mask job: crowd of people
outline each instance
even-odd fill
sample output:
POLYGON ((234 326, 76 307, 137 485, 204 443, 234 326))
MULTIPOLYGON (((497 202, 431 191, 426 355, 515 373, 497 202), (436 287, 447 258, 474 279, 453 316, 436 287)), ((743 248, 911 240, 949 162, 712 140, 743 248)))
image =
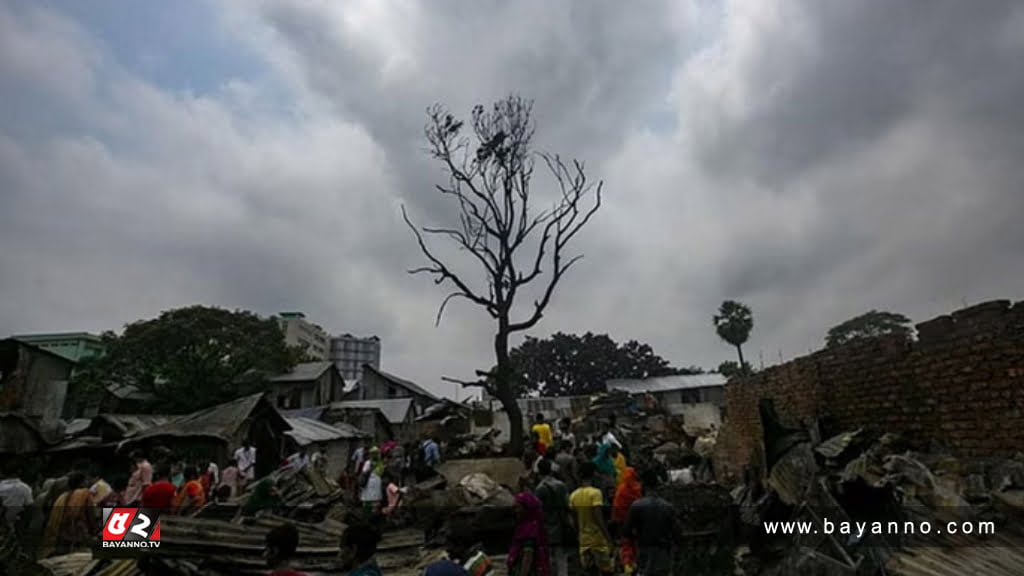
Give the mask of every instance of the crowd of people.
MULTIPOLYGON (((605 576, 617 573, 645 576, 666 576, 671 573, 675 514, 672 505, 654 493, 658 485, 667 480, 667 471, 649 454, 634 454, 639 465, 630 465, 630 454, 612 416, 599 434, 577 439, 567 418, 553 426, 537 413, 523 453, 525 471, 514 498, 516 518, 507 556, 509 576, 568 576, 570 562, 577 557, 584 574, 605 576)), ((265 510, 279 512, 282 504, 273 475, 256 480, 257 450, 246 440, 223 467, 208 461, 188 462, 165 449, 155 448, 151 457, 141 451, 132 453, 130 470, 108 482, 86 463, 63 478, 48 479, 35 489, 18 477, 18 464, 11 463, 0 482, 1 519, 6 528, 15 528, 40 558, 86 546, 101 530, 102 508, 120 506, 156 508, 163 514, 193 514, 210 501, 229 501, 251 487, 241 513, 251 516, 265 510)), ((354 576, 379 576, 380 570, 373 559, 381 531, 399 508, 410 484, 435 475, 444 450, 436 437, 425 437, 419 444, 358 445, 339 481, 361 504, 360 521, 344 531, 340 553, 354 576)), ((295 526, 284 525, 268 533, 265 556, 274 576, 299 576, 290 565, 299 541, 295 526)), ((451 558, 428 566, 424 576, 484 576, 487 557, 449 550, 451 558)), ((279 463, 282 468, 324 467, 324 455, 302 448, 279 463)))
POLYGON ((575 547, 584 573, 606 575, 617 573, 662 576, 671 572, 675 530, 675 511, 671 504, 654 493, 658 485, 668 479, 668 472, 651 454, 637 455, 643 464, 641 471, 628 464, 626 447, 612 415, 605 423, 601 434, 578 441, 568 419, 561 420, 554 429, 541 414, 536 414, 523 455, 527 474, 521 479, 516 501, 517 523, 507 559, 510 576, 568 576, 571 552, 575 547))
POLYGON ((372 446, 362 443, 351 454, 349 466, 339 479, 339 484, 353 491, 362 505, 361 520, 377 526, 395 517, 410 484, 421 481, 435 474, 437 466, 441 463, 441 447, 437 438, 427 435, 418 446, 412 442, 405 445, 390 441, 378 446, 372 446))
MULTIPOLYGON (((0 501, 4 528, 18 534, 24 550, 32 551, 34 557, 42 558, 86 547, 102 532, 102 509, 125 506, 157 509, 163 515, 192 515, 210 501, 227 501, 242 493, 255 478, 256 448, 245 440, 223 467, 206 459, 188 459, 162 447, 153 447, 151 456, 139 450, 130 453, 128 470, 104 477, 96 463, 86 461, 73 463, 70 472, 64 476, 46 479, 34 487, 30 485, 35 480, 25 473, 32 468, 17 459, 8 462, 0 481, 0 501)), ((274 507, 276 486, 268 478, 254 488, 254 498, 250 498, 246 505, 250 510, 274 507)), ((304 451, 300 451, 298 460, 291 456, 281 466, 306 465, 310 463, 304 451)))
MULTIPOLYGON (((605 576, 618 573, 642 576, 668 576, 672 571, 676 512, 671 504, 656 495, 656 487, 667 479, 667 471, 650 455, 637 455, 644 465, 639 469, 630 465, 613 416, 598 437, 577 441, 569 420, 561 420, 554 429, 540 414, 535 415, 523 456, 526 473, 521 477, 515 498, 515 522, 506 559, 509 576, 568 576, 572 560, 577 557, 584 575, 605 576)), ((380 520, 387 517, 397 506, 409 480, 421 480, 441 462, 442 449, 435 438, 425 438, 420 445, 360 446, 354 453, 343 480, 359 494, 362 505, 362 522, 348 526, 341 540, 341 556, 351 576, 381 576, 381 570, 374 559, 381 528, 380 520)), ((447 557, 427 565, 422 576, 484 576, 489 570, 489 559, 481 552, 466 551, 450 544, 447 557)), ((273 576, 304 576, 292 568, 291 560, 298 543, 298 535, 293 526, 278 527, 267 536, 266 557, 273 576)))

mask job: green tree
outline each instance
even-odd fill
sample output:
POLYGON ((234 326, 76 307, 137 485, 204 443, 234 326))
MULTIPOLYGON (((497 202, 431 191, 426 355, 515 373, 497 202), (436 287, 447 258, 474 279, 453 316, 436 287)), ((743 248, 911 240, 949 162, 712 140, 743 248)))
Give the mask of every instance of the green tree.
POLYGON ((523 440, 522 420, 516 393, 520 386, 509 356, 510 335, 529 330, 539 322, 566 272, 583 256, 568 254, 570 243, 600 207, 602 183, 589 183, 582 163, 575 160, 567 163, 559 156, 536 152, 531 144, 535 129, 531 102, 514 95, 498 101, 492 108, 474 107, 468 128, 439 104, 429 109, 426 131, 429 152, 447 174, 448 182, 435 188, 454 204, 456 226, 427 228, 414 225, 403 208, 403 216, 428 264, 410 272, 430 274, 436 284, 449 284, 453 291, 443 300, 436 317, 439 322, 447 302, 459 297, 483 308, 494 321, 494 370, 477 372, 478 381, 457 381, 466 386, 479 386, 500 401, 510 420, 510 448, 519 451, 523 440), (475 273, 457 269, 455 259, 440 257, 424 240, 431 235, 446 238, 472 263, 475 273), (552 189, 535 192, 532 176, 537 158, 547 167, 552 189), (532 293, 538 297, 522 312, 515 305, 532 293), (536 208, 548 204, 548 209, 536 208))
POLYGON ((912 335, 911 320, 907 317, 900 314, 884 311, 872 310, 868 312, 850 319, 830 329, 826 336, 826 343, 827 347, 837 346, 856 339, 869 338, 887 334, 899 334, 909 339, 912 335))
POLYGON ((728 379, 739 375, 752 373, 752 369, 749 363, 745 363, 742 368, 738 362, 734 361, 723 361, 718 367, 717 371, 728 379))
POLYGON ((107 353, 80 366, 70 385, 77 399, 92 394, 105 383, 131 384, 156 396, 160 410, 174 413, 192 411, 265 389, 267 375, 288 371, 300 357, 301 349, 286 346, 283 334, 275 320, 261 317, 249 311, 230 311, 214 307, 192 306, 163 312, 157 318, 129 323, 120 336, 110 333, 103 334, 107 353))
POLYGON ((538 392, 545 396, 583 395, 603 391, 607 380, 619 378, 642 378, 680 374, 700 373, 699 368, 680 369, 672 367, 668 361, 657 355, 649 345, 632 340, 620 345, 606 334, 596 335, 590 332, 583 335, 559 333, 543 339, 528 337, 518 346, 510 350, 510 358, 520 378, 520 393, 538 392))
POLYGON ((736 348, 739 359, 738 365, 742 367, 747 366, 742 353, 742 346, 748 339, 753 326, 752 312, 749 307, 739 302, 731 300, 726 300, 721 304, 717 314, 713 318, 718 336, 736 348))

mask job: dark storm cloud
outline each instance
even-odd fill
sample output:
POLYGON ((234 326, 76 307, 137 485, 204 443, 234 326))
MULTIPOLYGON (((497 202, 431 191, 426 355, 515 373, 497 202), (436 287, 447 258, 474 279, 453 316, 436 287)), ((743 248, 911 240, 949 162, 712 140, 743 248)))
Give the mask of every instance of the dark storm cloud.
POLYGON ((605 206, 575 246, 587 256, 567 277, 536 334, 589 330, 646 341, 677 363, 713 366, 734 352, 715 337, 709 318, 722 298, 742 298, 754 307, 755 327, 748 356, 773 361, 817 347, 827 327, 870 308, 887 308, 922 319, 980 299, 1024 294, 1022 199, 1024 140, 1019 104, 1024 98, 1024 9, 1011 2, 691 2, 429 2, 289 2, 229 3, 210 19, 275 73, 274 87, 244 78, 225 78, 221 88, 201 95, 173 92, 120 68, 119 56, 67 17, 22 3, 0 7, 0 160, 0 324, 11 331, 105 329, 176 306, 200 302, 260 310, 301 309, 331 330, 381 335, 386 367, 444 392, 439 375, 466 377, 491 363, 487 315, 466 305, 453 306, 439 329, 432 324, 443 290, 404 271, 422 262, 396 211, 405 202, 422 223, 446 222, 453 214, 431 189, 439 174, 423 150, 424 107, 442 101, 459 115, 512 91, 536 99, 539 146, 587 161, 590 175, 607 179, 605 206))
MULTIPOLYGON (((717 134, 704 134, 697 148, 706 162, 724 177, 754 177, 770 188, 781 187, 791 178, 844 155, 855 154, 860 147, 873 145, 898 122, 931 106, 943 108, 943 113, 976 115, 978 121, 1020 122, 1019 97, 1024 78, 1020 43, 1008 42, 1016 32, 1007 25, 1020 19, 1021 5, 1013 0, 973 3, 950 0, 925 3, 903 0, 895 1, 819 2, 782 2, 775 25, 764 31, 749 54, 732 54, 741 75, 730 85, 745 96, 744 109, 728 117, 717 134)), ((724 50, 740 51, 739 38, 724 50)))
POLYGON ((367 18, 345 25, 340 13, 358 11, 352 4, 329 7, 289 2, 264 3, 266 20, 297 58, 298 66, 310 87, 364 127, 387 152, 402 178, 404 199, 436 215, 437 196, 427 183, 437 179, 437 173, 424 151, 423 130, 426 106, 440 102, 464 118, 474 104, 487 104, 513 91, 536 101, 535 115, 540 124, 537 141, 543 148, 584 159, 595 165, 619 147, 626 131, 634 129, 649 111, 660 105, 659 91, 669 84, 678 39, 666 22, 669 18, 668 3, 650 2, 643 11, 618 2, 569 2, 554 4, 539 1, 509 3, 448 1, 415 6, 382 3, 377 6, 386 22, 367 18), (376 50, 366 38, 378 34, 380 45, 390 46, 393 51, 376 50))

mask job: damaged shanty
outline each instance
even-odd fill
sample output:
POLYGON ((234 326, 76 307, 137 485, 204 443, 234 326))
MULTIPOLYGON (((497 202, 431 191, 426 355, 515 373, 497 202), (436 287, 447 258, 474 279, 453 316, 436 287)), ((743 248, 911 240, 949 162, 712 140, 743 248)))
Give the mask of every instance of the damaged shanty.
POLYGON ((67 391, 67 382, 74 366, 73 362, 57 354, 12 338, 0 340, 0 434, 0 455, 32 453, 59 441, 63 434, 60 418, 67 391))
POLYGON ((764 437, 764 481, 750 467, 745 484, 733 491, 749 544, 738 548, 736 562, 744 574, 835 574, 865 575, 884 574, 918 575, 964 573, 955 571, 972 565, 986 574, 1019 574, 1024 570, 1024 507, 1020 506, 1024 487, 1024 454, 1009 460, 962 461, 940 452, 925 454, 912 452, 901 438, 892 434, 870 434, 862 430, 845 431, 820 441, 816 424, 808 427, 784 423, 770 399, 760 403, 764 437), (768 525, 778 527, 787 522, 806 522, 813 530, 797 535, 769 534, 768 525), (943 533, 950 525, 977 532, 968 536, 943 533))
POLYGON ((216 462, 226 462, 231 458, 234 450, 248 439, 260 454, 271 456, 256 459, 256 477, 265 476, 277 468, 286 448, 286 431, 290 430, 289 424, 266 398, 265 394, 261 393, 244 397, 191 414, 176 418, 162 425, 156 426, 129 437, 122 442, 121 451, 136 448, 152 449, 157 446, 162 446, 178 454, 204 457, 216 462))
POLYGON ((286 447, 285 452, 290 453, 304 449, 310 453, 317 452, 325 459, 324 474, 330 478, 338 478, 346 468, 354 451, 371 436, 352 425, 341 422, 332 425, 311 418, 297 417, 285 417, 286 423, 292 428, 284 433, 292 440, 292 444, 286 447))

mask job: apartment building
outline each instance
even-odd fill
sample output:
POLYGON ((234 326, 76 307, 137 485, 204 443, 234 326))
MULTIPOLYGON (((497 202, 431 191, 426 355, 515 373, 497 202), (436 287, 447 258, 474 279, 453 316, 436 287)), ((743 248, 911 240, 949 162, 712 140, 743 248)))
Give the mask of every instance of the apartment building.
POLYGON ((285 337, 285 342, 290 346, 304 346, 310 361, 327 361, 330 353, 331 342, 329 334, 318 325, 307 321, 304 312, 282 312, 275 317, 285 337))
POLYGON ((381 347, 381 341, 377 336, 365 337, 357 337, 350 334, 344 334, 330 339, 330 348, 329 359, 337 366, 346 382, 354 383, 362 381, 363 373, 363 365, 367 364, 376 369, 380 369, 381 347))

